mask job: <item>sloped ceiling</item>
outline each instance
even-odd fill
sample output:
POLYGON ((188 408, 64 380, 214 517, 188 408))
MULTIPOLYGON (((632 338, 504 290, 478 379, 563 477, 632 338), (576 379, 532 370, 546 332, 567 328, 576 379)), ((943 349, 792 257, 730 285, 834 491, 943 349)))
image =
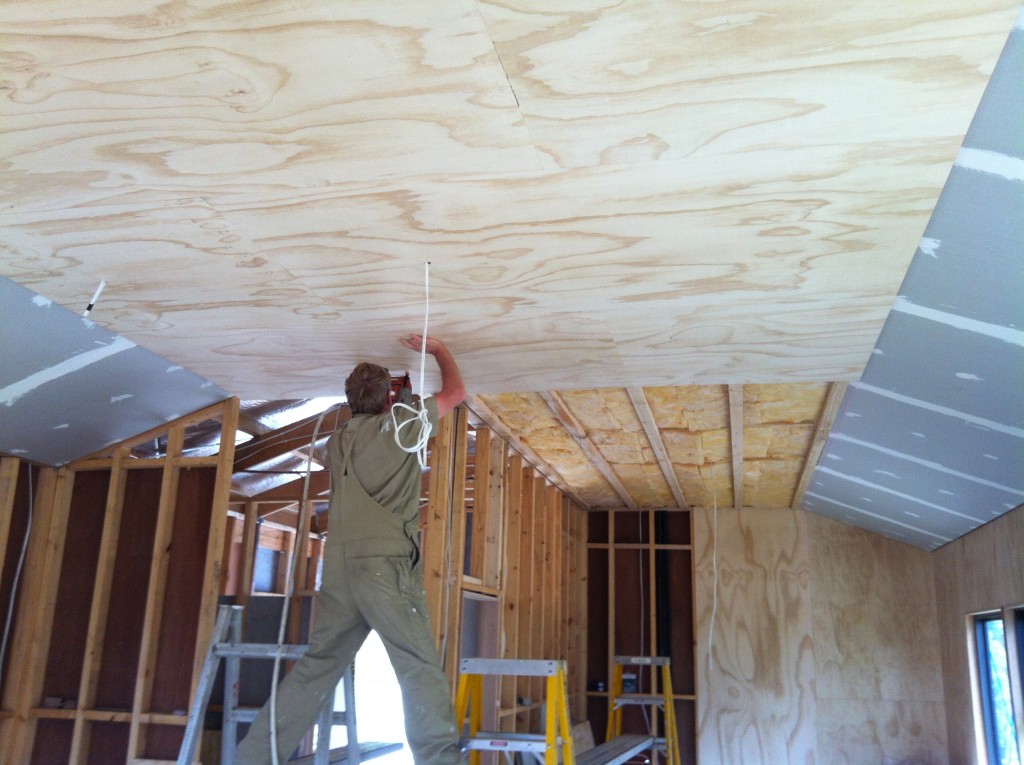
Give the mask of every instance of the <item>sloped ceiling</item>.
MULTIPOLYGON (((807 384, 826 397, 826 382, 855 380, 863 371, 1019 8, 1017 1, 902 3, 824 7, 788 0, 767 6, 744 2, 390 2, 350 0, 7 2, 3 22, 3 276, 78 312, 105 281, 91 320, 242 398, 281 399, 335 394, 353 363, 367 357, 397 369, 418 363, 395 339, 423 326, 425 261, 430 261, 430 330, 448 341, 482 407, 490 396, 618 388, 630 392, 708 384, 742 406, 745 385, 807 384)), ((705 481, 686 502, 710 505, 705 481)))

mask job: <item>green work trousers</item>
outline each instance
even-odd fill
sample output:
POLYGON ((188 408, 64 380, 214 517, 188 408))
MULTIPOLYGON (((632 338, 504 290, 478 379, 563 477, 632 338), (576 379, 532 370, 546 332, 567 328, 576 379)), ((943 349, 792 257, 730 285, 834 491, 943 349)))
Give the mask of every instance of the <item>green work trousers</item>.
MULTIPOLYGON (((315 611, 315 627, 310 637, 310 648, 278 687, 276 707, 279 761, 284 764, 333 692, 371 629, 378 633, 387 651, 402 690, 407 737, 416 765, 453 765, 462 762, 459 731, 456 726, 449 688, 433 640, 420 568, 413 566, 419 555, 412 534, 416 532, 417 507, 413 503, 404 514, 382 506, 366 492, 352 469, 352 442, 338 441, 340 461, 332 469, 330 528, 325 551, 322 584, 315 611)), ((270 765, 269 702, 261 711, 237 749, 235 765, 270 765)), ((400 468, 420 475, 414 457, 399 451, 403 463, 400 468)))
MULTIPOLYGON (((420 570, 413 569, 411 556, 360 556, 355 550, 329 544, 324 566, 323 586, 317 598, 316 621, 309 650, 278 687, 276 704, 279 762, 284 764, 333 692, 371 629, 377 631, 393 664, 402 691, 407 737, 416 765, 453 765, 462 761, 449 688, 432 637, 420 570)), ((237 749, 235 765, 267 765, 271 764, 268 702, 237 749)))

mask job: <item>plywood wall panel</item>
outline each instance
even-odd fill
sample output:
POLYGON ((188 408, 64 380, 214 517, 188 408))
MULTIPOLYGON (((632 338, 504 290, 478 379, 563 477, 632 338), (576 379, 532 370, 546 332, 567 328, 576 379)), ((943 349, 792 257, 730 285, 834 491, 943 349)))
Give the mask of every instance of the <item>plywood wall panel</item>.
POLYGON ((697 635, 699 758, 702 765, 753 763, 779 765, 812 762, 815 756, 815 665, 812 627, 812 603, 808 580, 807 531, 802 515, 792 511, 772 510, 742 511, 719 509, 718 513, 699 508, 694 515, 697 635), (714 618, 713 642, 708 653, 713 612, 714 618))
POLYGON ((805 519, 811 530, 810 572, 814 609, 815 656, 818 668, 817 692, 820 698, 856 698, 866 700, 913 700, 942 704, 942 682, 934 671, 939 661, 932 559, 928 552, 809 513, 805 519))
MULTIPOLYGON (((994 587, 1008 603, 1024 600, 1024 587, 1014 590, 1022 563, 1020 557, 987 559, 991 538, 973 534, 933 554, 815 515, 793 510, 719 510, 716 550, 713 511, 695 509, 698 703, 701 763, 769 764, 823 762, 845 765, 885 762, 959 763, 973 761, 970 697, 966 666, 966 602, 973 597, 967 586, 994 587), (708 655, 710 611, 716 610, 713 651, 708 655), (967 567, 993 573, 965 576, 967 567), (712 583, 718 570, 717 607, 712 583)), ((990 531, 991 537, 1019 538, 1020 511, 1013 512, 990 531)))
POLYGON ((947 763, 943 684, 936 669, 940 664, 939 628, 936 611, 932 556, 928 552, 812 514, 807 514, 810 586, 813 605, 813 635, 816 670, 816 719, 820 755, 824 761, 842 764, 889 760, 947 763))
POLYGON ((946 751, 945 716, 942 704, 923 704, 916 702, 821 699, 815 706, 819 727, 818 740, 819 761, 831 765, 865 765, 876 763, 928 763, 932 765, 941 765, 948 762, 946 751))

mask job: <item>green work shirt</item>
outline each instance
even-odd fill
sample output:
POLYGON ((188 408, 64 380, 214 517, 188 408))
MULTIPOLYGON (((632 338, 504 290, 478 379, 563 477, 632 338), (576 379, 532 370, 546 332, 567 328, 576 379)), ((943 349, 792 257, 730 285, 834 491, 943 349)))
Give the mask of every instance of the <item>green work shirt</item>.
MULTIPOLYGON (((406 452, 395 442, 395 420, 400 424, 415 416, 408 409, 400 408, 394 410, 394 419, 390 411, 377 415, 356 415, 339 431, 332 436, 327 446, 332 482, 330 514, 332 528, 336 518, 344 518, 343 526, 350 529, 359 526, 359 519, 346 516, 346 498, 341 490, 342 446, 351 451, 352 468, 359 483, 370 497, 387 510, 396 515, 402 525, 418 523, 421 486, 421 472, 415 452, 406 452)), ((401 429, 402 445, 410 446, 418 440, 423 425, 412 423, 401 429)), ((432 434, 436 433, 438 422, 436 398, 431 397, 424 400, 432 434)))

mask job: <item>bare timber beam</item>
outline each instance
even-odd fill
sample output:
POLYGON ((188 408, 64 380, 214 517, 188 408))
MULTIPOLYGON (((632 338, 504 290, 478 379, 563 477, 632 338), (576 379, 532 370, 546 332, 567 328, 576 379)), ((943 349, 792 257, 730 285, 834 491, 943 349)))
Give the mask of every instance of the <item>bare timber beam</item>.
POLYGON ((503 439, 513 450, 517 452, 536 470, 548 481, 560 489, 564 495, 571 497, 579 505, 584 508, 590 506, 578 497, 555 469, 548 464, 517 436, 511 430, 478 396, 470 395, 466 401, 466 405, 473 417, 503 439))
POLYGON ((830 384, 822 410, 817 423, 814 437, 807 453, 801 475, 793 496, 792 509, 800 509, 803 498, 834 422, 848 387, 846 381, 837 381, 830 384))
POLYGON ((339 425, 351 417, 350 411, 346 406, 335 416, 326 416, 317 432, 317 424, 322 415, 316 415, 257 437, 235 448, 234 471, 238 472, 255 467, 299 449, 310 446, 315 432, 319 441, 330 436, 339 425))
MULTIPOLYGON (((297 503, 302 500, 303 496, 305 477, 301 476, 290 481, 250 497, 242 497, 238 501, 273 502, 290 500, 297 503)), ((320 470, 310 472, 308 498, 316 500, 327 500, 330 484, 330 470, 320 470)))
POLYGON ((742 509, 743 503, 743 385, 729 385, 728 389, 731 438, 734 505, 735 509, 742 509))
POLYGON ((580 447, 594 466, 609 483, 626 506, 635 509, 636 505, 628 491, 597 447, 590 439, 586 431, 569 409, 557 392, 551 391, 538 393, 547 404, 555 416, 580 447))
POLYGON ((628 387, 627 392, 650 443, 666 481, 680 509, 687 509, 687 504, 662 438, 649 403, 640 387, 628 387))

